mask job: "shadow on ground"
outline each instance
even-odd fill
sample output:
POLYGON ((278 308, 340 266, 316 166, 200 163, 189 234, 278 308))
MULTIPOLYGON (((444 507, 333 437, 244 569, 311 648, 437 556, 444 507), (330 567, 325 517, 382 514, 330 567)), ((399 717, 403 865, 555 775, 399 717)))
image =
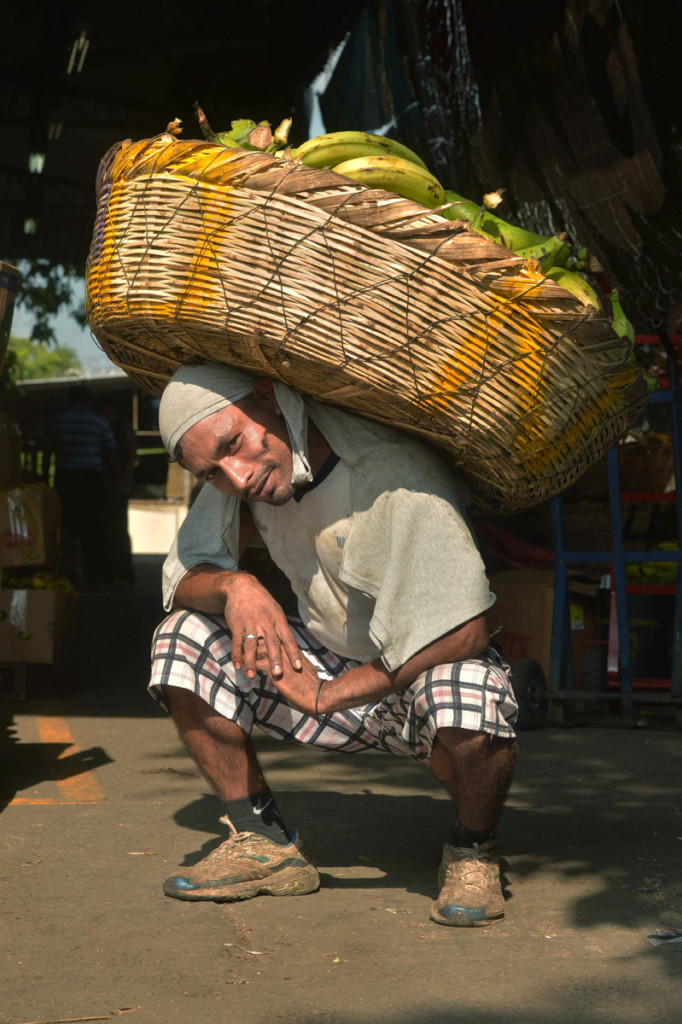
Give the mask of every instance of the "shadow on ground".
MULTIPOLYGON (((547 729, 521 735, 518 771, 500 831, 502 849, 510 864, 510 895, 537 876, 576 881, 584 890, 571 901, 572 924, 584 930, 611 923, 639 929, 656 911, 674 925, 682 925, 682 794, 681 747, 676 730, 547 729)), ((425 767, 384 755, 326 755, 258 737, 258 746, 289 826, 302 830, 328 887, 401 887, 410 892, 433 895, 435 869, 449 818, 449 803, 425 767), (330 867, 368 866, 367 877, 338 878, 324 870, 330 867)), ((17 744, 12 724, 14 714, 138 717, 166 717, 146 694, 151 635, 162 614, 159 596, 161 558, 136 559, 139 585, 127 592, 89 595, 79 602, 78 636, 71 663, 70 690, 0 705, 0 756, 8 766, 0 795, 5 803, 15 792, 47 779, 79 774, 111 760, 105 751, 96 746, 62 758, 63 744, 17 744)), ((184 864, 190 865, 217 843, 221 809, 216 797, 202 793, 205 784, 197 779, 196 795, 174 813, 177 824, 201 837, 188 836, 184 864)), ((169 759, 186 758, 168 721, 169 759)), ((434 1024, 447 1018, 425 1014, 420 1020, 434 1024)), ((144 750, 134 752, 138 764, 144 764, 144 750)))
MULTIPOLYGON (((622 1013, 616 1009, 611 1012, 605 1012, 602 1006, 603 1002, 613 997, 607 980, 600 985, 595 983, 575 987, 563 1005, 565 1015, 557 1016, 557 1007, 554 1002, 544 1011, 515 1010, 511 1008, 489 1011, 478 1005, 459 1010, 451 1005, 445 1006, 442 1010, 434 1009, 432 1002, 422 1005, 413 1005, 407 1013, 399 1011, 394 1014, 383 1011, 380 1016, 381 1024, 473 1024, 532 1024, 545 1024, 558 1020, 575 1024, 622 1024, 622 1013)), ((291 1024, 376 1024, 377 1019, 375 1015, 358 1014, 350 1007, 340 1015, 333 1012, 315 1013, 306 1013, 304 1017, 272 1014, 267 1017, 268 1021, 287 1021, 291 1024)), ((640 986, 634 984, 623 988, 622 999, 634 1002, 642 1001, 639 994, 640 986)), ((260 1024, 266 1019, 259 1017, 252 1017, 253 1024, 260 1024)), ((665 1017, 666 1024, 671 1018, 665 1017)))
MULTIPOLYGON (((522 737, 518 772, 499 831, 502 852, 510 864, 508 898, 514 898, 517 889, 536 877, 556 877, 557 883, 574 882, 583 893, 572 901, 573 926, 588 929, 607 923, 638 929, 651 919, 652 912, 667 915, 669 925, 682 926, 682 781, 680 740, 673 732, 647 736, 637 732, 548 729, 522 737)), ((300 829, 323 876, 323 884, 336 887, 398 887, 425 895, 433 895, 434 879, 450 817, 450 806, 427 768, 386 755, 325 755, 258 737, 258 747, 270 780, 300 778, 303 788, 274 787, 288 827, 300 829), (324 874, 325 865, 344 867, 370 865, 366 878, 338 879, 324 874), (328 761, 338 764, 346 793, 331 785, 328 761), (321 776, 318 789, 305 781, 321 776)), ((183 864, 190 865, 210 851, 225 834, 219 820, 222 805, 214 795, 204 793, 178 809, 174 817, 178 825, 205 837, 189 844, 183 864)))
POLYGON ((78 594, 73 640, 67 660, 61 665, 26 665, 26 689, 24 699, 15 698, 14 690, 0 696, 0 812, 20 792, 47 780, 59 780, 76 776, 110 762, 110 756, 98 746, 61 756, 67 746, 57 743, 19 743, 14 726, 15 715, 58 716, 86 716, 149 717, 163 714, 146 693, 151 640, 155 628, 165 614, 161 605, 160 584, 163 556, 135 556, 137 584, 130 589, 78 594))
POLYGON ((14 731, 4 715, 0 712, 0 730, 5 717, 4 739, 0 744, 0 752, 3 768, 0 778, 0 813, 21 792, 48 780, 59 781, 85 774, 113 761, 104 749, 96 746, 64 755, 72 744, 66 743, 17 743, 14 738, 14 731))

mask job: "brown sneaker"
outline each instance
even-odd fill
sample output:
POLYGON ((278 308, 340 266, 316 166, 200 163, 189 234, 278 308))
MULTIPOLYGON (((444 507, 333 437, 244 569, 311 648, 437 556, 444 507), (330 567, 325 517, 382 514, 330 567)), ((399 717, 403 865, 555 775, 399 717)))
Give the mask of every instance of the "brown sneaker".
POLYGON ((467 927, 490 924, 504 916, 504 900, 500 877, 500 863, 495 840, 480 845, 475 844, 474 848, 456 847, 446 843, 443 848, 443 856, 439 870, 438 880, 440 895, 432 905, 430 917, 436 923, 448 926, 467 927))
POLYGON ((301 838, 294 832, 290 845, 280 846, 261 835, 249 832, 237 832, 227 820, 232 833, 229 838, 197 864, 170 877, 164 882, 163 891, 167 895, 181 900, 227 902, 243 900, 262 894, 277 896, 292 896, 316 892, 320 885, 319 873, 309 859, 301 838))

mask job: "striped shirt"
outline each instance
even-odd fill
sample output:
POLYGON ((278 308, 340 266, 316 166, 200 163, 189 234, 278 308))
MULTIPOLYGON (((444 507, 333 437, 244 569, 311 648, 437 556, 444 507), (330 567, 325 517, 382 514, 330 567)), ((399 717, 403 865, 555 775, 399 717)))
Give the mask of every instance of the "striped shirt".
POLYGON ((49 421, 47 433, 47 444, 55 450, 57 468, 67 470, 104 470, 104 465, 102 454, 104 450, 115 450, 116 444, 109 421, 104 417, 85 405, 76 405, 56 414, 49 421))

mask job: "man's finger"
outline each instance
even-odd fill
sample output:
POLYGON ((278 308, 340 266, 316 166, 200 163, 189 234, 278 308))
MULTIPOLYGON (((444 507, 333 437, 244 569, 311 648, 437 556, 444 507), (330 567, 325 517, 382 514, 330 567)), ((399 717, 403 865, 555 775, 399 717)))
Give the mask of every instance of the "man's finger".
POLYGON ((295 669, 300 670, 302 667, 301 652, 291 630, 287 628, 279 630, 279 637, 291 664, 295 669))
POLYGON ((269 663, 271 676, 279 677, 282 673, 282 664, 281 645, 280 640, 277 634, 273 632, 269 634, 265 641, 269 663))
POLYGON ((246 626, 237 621, 230 621, 226 620, 232 637, 232 646, 231 659, 235 669, 240 670, 243 664, 243 653, 244 635, 247 631, 246 626))
POLYGON ((244 659, 244 669, 248 677, 254 678, 256 672, 256 665, 258 646, 258 633, 245 633, 242 639, 244 659))

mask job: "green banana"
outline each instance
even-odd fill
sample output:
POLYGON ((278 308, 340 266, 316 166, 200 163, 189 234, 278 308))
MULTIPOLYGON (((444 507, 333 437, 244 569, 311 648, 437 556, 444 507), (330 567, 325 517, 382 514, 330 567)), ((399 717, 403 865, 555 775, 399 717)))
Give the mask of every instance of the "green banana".
POLYGON ((455 204, 442 212, 443 216, 451 220, 463 219, 469 222, 475 231, 515 252, 538 245, 546 245, 553 236, 543 236, 509 223, 482 207, 451 190, 446 190, 446 202, 455 204))
POLYGON ((602 272, 603 268, 598 259, 585 247, 581 247, 574 251, 574 257, 575 263, 572 269, 586 271, 593 274, 597 274, 602 272))
POLYGON ((550 268, 545 272, 545 276, 572 294, 584 305, 600 309, 600 304, 596 292, 581 274, 571 271, 564 267, 555 266, 550 268))
POLYGON ((525 259, 536 259, 545 273, 552 266, 566 266, 566 262, 571 254, 571 246, 559 236, 554 235, 543 242, 532 246, 514 250, 517 255, 525 259))
MULTIPOLYGON (((628 339, 630 343, 632 356, 635 360, 635 350, 634 346, 635 336, 635 330, 633 325, 626 316, 621 304, 618 290, 614 289, 608 294, 613 314, 612 323, 611 325, 615 333, 620 337, 628 339)), ((653 392, 658 391, 660 386, 658 378, 649 374, 644 374, 643 378, 648 392, 653 392)))
POLYGON ((618 290, 613 289, 608 296, 611 306, 613 312, 612 327, 615 333, 620 337, 628 338, 630 342, 634 344, 635 333, 633 325, 626 316, 621 304, 618 290))
POLYGON ((446 203, 454 204, 439 212, 446 220, 466 220, 476 232, 486 238, 499 244, 500 240, 499 236, 486 231, 482 226, 482 212, 480 207, 450 190, 445 190, 446 203))
POLYGON ((465 220, 471 223, 476 219, 480 219, 481 211, 481 207, 477 205, 473 202, 463 197, 452 190, 445 189, 446 201, 454 205, 443 211, 441 216, 451 220, 465 220))
POLYGON ((436 178, 426 170, 403 158, 385 155, 375 155, 346 160, 332 168, 337 173, 374 188, 384 189, 395 193, 431 209, 443 204, 445 200, 444 190, 436 178))
POLYGON ((321 135, 308 140, 291 152, 292 159, 297 158, 310 167, 333 167, 342 162, 357 158, 375 155, 383 155, 397 157, 408 161, 424 169, 428 170, 421 158, 409 148, 396 141, 389 138, 362 131, 340 131, 321 135))
MULTIPOLYGON (((445 190, 416 153, 396 140, 363 131, 338 131, 316 136, 295 149, 285 148, 292 119, 284 119, 273 134, 268 121, 255 122, 247 119, 233 120, 229 131, 214 134, 199 104, 194 105, 205 138, 224 146, 259 150, 299 161, 312 168, 326 167, 368 186, 394 192, 431 209, 450 203, 454 204, 441 213, 447 220, 468 220, 473 230, 492 241, 501 244, 524 259, 537 258, 543 272, 586 304, 600 308, 595 292, 580 273, 568 271, 569 259, 576 270, 593 268, 593 257, 585 250, 579 250, 573 260, 571 247, 562 236, 543 236, 509 223, 490 211, 501 201, 501 190, 487 195, 480 206, 450 190, 445 190)), ((622 312, 614 307, 614 331, 633 329, 622 312)))

